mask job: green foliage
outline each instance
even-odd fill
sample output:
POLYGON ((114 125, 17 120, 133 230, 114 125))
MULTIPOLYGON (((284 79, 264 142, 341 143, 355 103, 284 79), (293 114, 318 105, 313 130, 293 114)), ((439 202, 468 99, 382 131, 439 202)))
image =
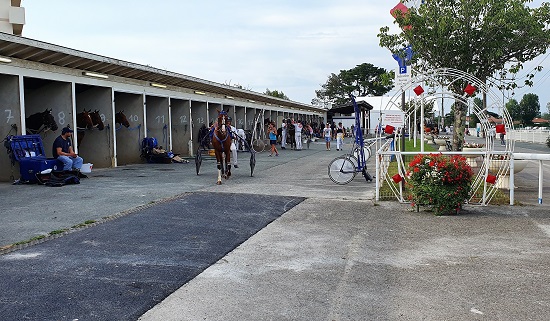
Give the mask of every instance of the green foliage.
POLYGON ((291 100, 281 91, 279 91, 275 90, 271 91, 267 88, 265 93, 263 94, 270 96, 280 98, 286 100, 291 100))
POLYGON ((521 121, 521 111, 519 103, 514 99, 510 99, 505 105, 505 107, 507 110, 510 116, 513 120, 516 120, 521 121))
POLYGON ((536 117, 540 116, 540 105, 538 95, 530 93, 525 95, 524 95, 522 99, 519 104, 520 109, 521 113, 520 116, 520 120, 525 124, 532 124, 532 120, 536 117))
MULTIPOLYGON (((527 4, 532 0, 431 0, 416 8, 410 8, 406 14, 398 15, 395 22, 404 30, 398 34, 389 34, 389 27, 382 27, 379 34, 380 46, 387 48, 393 53, 398 53, 402 48, 411 45, 415 53, 413 60, 414 68, 420 72, 437 68, 455 68, 471 74, 485 82, 494 78, 496 72, 500 72, 497 83, 502 83, 504 88, 516 88, 520 85, 532 85, 533 74, 542 68, 538 67, 528 75, 523 84, 515 83, 515 76, 522 68, 524 63, 546 52, 550 45, 550 3, 544 3, 538 8, 530 8, 527 4)), ((465 107, 454 108, 455 120, 455 132, 453 146, 460 145, 465 125, 465 107)), ((461 81, 455 81, 451 89, 456 95, 461 95, 466 84, 461 81)))
MULTIPOLYGON (((451 67, 470 73, 482 80, 491 78, 495 71, 502 70, 509 74, 517 73, 522 67, 524 62, 529 61, 545 52, 550 45, 550 31, 548 27, 550 20, 550 4, 544 3, 538 8, 531 8, 526 5, 531 0, 468 0, 464 1, 448 0, 425 1, 418 9, 412 7, 406 14, 397 18, 396 22, 400 27, 411 26, 398 35, 389 35, 389 27, 382 27, 379 36, 381 46, 389 49, 394 54, 407 45, 412 45, 417 60, 423 60, 414 67, 424 69, 451 67), (513 63, 508 69, 505 63, 513 63)), ((513 87, 511 80, 508 85, 513 87)))
POLYGON ((410 193, 409 198, 413 207, 418 205, 429 206, 433 210, 435 215, 441 215, 455 213, 461 208, 462 203, 466 201, 471 191, 471 181, 473 174, 471 167, 466 163, 466 158, 458 155, 454 155, 450 157, 440 154, 432 154, 426 155, 418 154, 409 164, 406 183, 410 193))
POLYGON ((337 105, 345 104, 349 102, 349 95, 350 93, 356 96, 365 96, 369 95, 380 96, 390 91, 393 85, 393 78, 391 72, 389 74, 385 69, 380 68, 368 63, 364 63, 348 70, 341 70, 339 74, 332 73, 328 78, 325 84, 322 85, 322 89, 316 91, 316 96, 319 101, 329 101, 337 105))

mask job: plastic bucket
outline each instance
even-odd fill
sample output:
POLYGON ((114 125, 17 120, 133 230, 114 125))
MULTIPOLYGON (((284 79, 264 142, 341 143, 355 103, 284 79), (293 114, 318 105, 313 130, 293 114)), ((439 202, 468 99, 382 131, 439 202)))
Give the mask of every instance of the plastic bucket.
POLYGON ((84 163, 86 164, 83 164, 80 170, 83 173, 91 173, 92 171, 93 164, 89 163, 84 163))

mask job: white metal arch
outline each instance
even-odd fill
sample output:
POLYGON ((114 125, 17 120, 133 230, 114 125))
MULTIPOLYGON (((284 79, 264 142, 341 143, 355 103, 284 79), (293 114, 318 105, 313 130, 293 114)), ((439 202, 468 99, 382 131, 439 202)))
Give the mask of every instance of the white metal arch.
MULTIPOLYGON (((416 116, 419 108, 423 118, 423 99, 450 99, 455 102, 460 102, 472 108, 472 112, 477 116, 480 122, 482 132, 487 133, 492 129, 489 114, 485 111, 492 110, 503 117, 501 119, 507 133, 513 130, 513 122, 499 95, 479 79, 468 73, 452 68, 440 68, 424 73, 416 73, 412 78, 410 83, 402 87, 402 91, 395 94, 387 104, 385 110, 395 107, 401 108, 403 91, 408 97, 407 101, 415 103, 415 108, 410 109, 405 115, 404 128, 407 124, 411 135, 411 122, 416 116), (451 89, 456 82, 462 82, 476 87, 478 92, 486 95, 487 104, 485 108, 474 103, 473 97, 466 93, 460 94, 455 93, 451 89), (424 93, 417 95, 413 90, 419 86, 424 89, 424 93)), ((500 156, 509 159, 513 156, 514 139, 507 139, 503 149, 496 151, 494 147, 494 140, 490 139, 489 135, 485 135, 485 154, 481 165, 473 180, 471 197, 468 201, 472 204, 488 204, 498 190, 497 186, 486 182, 487 175, 493 175, 499 177, 509 173, 509 161, 495 162, 491 160, 500 156)), ((399 173, 406 174, 406 164, 402 161, 398 161, 399 173)), ((421 128, 420 132, 421 144, 424 144, 424 120, 421 120, 421 128)), ((400 191, 395 188, 391 189, 399 200, 403 201, 400 191)), ((386 183, 392 185, 392 179, 386 172, 384 176, 386 183)))

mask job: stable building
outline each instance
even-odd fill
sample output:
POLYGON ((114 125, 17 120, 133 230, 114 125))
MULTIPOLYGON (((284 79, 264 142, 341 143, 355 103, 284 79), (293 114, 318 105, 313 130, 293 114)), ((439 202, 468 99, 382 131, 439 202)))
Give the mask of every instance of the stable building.
MULTIPOLYGON (((85 110, 98 110, 106 127, 102 130, 75 130, 74 141, 80 135, 84 135, 80 146, 75 148, 85 161, 93 163, 95 168, 104 168, 144 162, 140 157, 141 140, 145 137, 155 137, 163 147, 183 156, 192 156, 197 147, 198 132, 202 125, 208 126, 217 116, 217 110, 228 110, 237 128, 253 130, 255 114, 263 113, 263 118, 275 121, 279 127, 283 119, 293 118, 308 122, 322 124, 326 118, 326 110, 310 105, 278 98, 235 87, 155 68, 64 47, 27 38, 0 31, 0 133, 3 138, 9 135, 25 135, 29 133, 26 124, 28 116, 50 109, 60 129, 54 132, 48 131, 40 132, 47 154, 51 158, 51 146, 63 127, 76 128, 76 115, 85 110), (129 128, 115 123, 115 115, 122 111, 130 122, 129 128)), ((7 153, 0 153, 0 181, 11 181, 19 170, 12 165, 7 153)), ((21 22, 21 11, 15 8, 13 22, 21 22)), ((21 24, 16 23, 14 29, 21 24)))

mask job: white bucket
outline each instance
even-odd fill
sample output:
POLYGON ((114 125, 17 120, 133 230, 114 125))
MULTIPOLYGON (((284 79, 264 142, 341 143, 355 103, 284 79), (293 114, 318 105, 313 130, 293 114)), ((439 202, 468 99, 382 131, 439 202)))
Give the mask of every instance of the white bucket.
POLYGON ((84 163, 86 164, 83 164, 80 170, 83 173, 91 173, 93 165, 94 164, 88 163, 84 163))

